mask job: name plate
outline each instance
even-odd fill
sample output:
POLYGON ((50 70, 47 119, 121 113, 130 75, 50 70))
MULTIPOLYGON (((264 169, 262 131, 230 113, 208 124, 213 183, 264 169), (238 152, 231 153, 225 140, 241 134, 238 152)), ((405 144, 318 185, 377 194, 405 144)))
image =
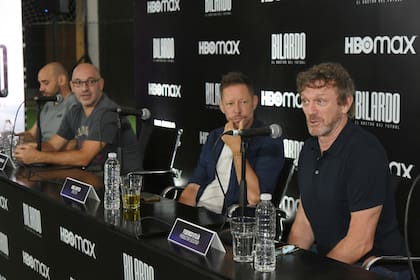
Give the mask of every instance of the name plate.
POLYGON ((181 246, 202 255, 206 255, 210 247, 225 253, 225 249, 216 232, 210 230, 200 226, 194 224, 179 218, 177 218, 169 234, 168 239, 171 242, 181 246))
POLYGON ((5 171, 6 167, 9 166, 14 169, 15 167, 14 163, 10 158, 10 157, 5 154, 1 153, 0 154, 0 169, 1 171, 5 171))
POLYGON ((69 177, 67 177, 64 183, 60 193, 61 196, 65 197, 82 204, 84 205, 86 202, 88 197, 96 201, 100 201, 100 200, 94 189, 91 185, 69 177))

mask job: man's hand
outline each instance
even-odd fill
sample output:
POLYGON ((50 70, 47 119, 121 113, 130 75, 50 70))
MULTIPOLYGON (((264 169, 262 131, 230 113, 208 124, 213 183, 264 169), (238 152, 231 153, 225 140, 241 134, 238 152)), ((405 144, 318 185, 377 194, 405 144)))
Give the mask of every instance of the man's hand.
POLYGON ((15 150, 15 157, 17 161, 25 164, 29 164, 38 162, 40 153, 36 148, 36 143, 28 143, 26 144, 18 145, 15 150))
MULTIPOLYGON (((240 137, 233 136, 229 135, 224 135, 222 138, 223 142, 229 147, 233 154, 233 155, 237 155, 240 154, 240 147, 241 141, 240 137)), ((227 122, 224 128, 224 132, 235 129, 232 122, 230 121, 228 122, 227 122)), ((243 121, 241 121, 238 129, 242 129, 243 127, 243 121)))

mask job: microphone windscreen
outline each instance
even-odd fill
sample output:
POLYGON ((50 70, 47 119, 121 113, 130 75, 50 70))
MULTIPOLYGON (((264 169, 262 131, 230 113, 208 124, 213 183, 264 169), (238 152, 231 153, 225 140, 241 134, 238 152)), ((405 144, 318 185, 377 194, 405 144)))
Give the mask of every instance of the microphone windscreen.
POLYGON ((59 103, 63 102, 64 99, 62 95, 61 94, 57 94, 56 97, 56 99, 57 97, 56 102, 59 103))
POLYGON ((142 109, 142 114, 141 118, 142 120, 146 120, 150 118, 151 117, 151 113, 149 109, 145 108, 142 109))
POLYGON ((276 124, 271 124, 270 127, 272 134, 271 132, 271 137, 273 138, 277 138, 281 136, 282 134, 282 127, 281 129, 280 125, 276 124))

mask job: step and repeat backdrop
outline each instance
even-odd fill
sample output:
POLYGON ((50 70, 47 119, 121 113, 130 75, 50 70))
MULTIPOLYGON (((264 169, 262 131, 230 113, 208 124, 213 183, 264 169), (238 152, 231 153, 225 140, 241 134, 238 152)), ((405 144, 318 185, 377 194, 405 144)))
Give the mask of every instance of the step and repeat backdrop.
POLYGON ((418 16, 420 0, 325 0, 321 1, 295 0, 152 0, 135 2, 135 74, 136 106, 150 108, 154 124, 184 129, 181 147, 178 151, 175 167, 183 171, 182 179, 187 179, 191 175, 208 132, 225 124, 225 117, 218 109, 220 80, 222 75, 230 71, 241 71, 248 75, 253 82, 259 101, 256 116, 267 124, 276 123, 282 126, 286 157, 296 158, 305 139, 309 137, 295 82, 297 73, 319 63, 328 61, 341 63, 351 73, 356 85, 356 113, 355 122, 378 137, 388 152, 390 170, 393 174, 409 179, 414 179, 420 171, 420 49, 420 20, 418 16))

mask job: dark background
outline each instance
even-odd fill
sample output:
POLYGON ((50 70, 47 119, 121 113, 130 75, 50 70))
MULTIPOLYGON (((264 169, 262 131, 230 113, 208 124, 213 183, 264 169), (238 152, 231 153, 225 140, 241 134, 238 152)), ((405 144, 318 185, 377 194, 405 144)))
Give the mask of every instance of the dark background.
MULTIPOLYGON (((175 166, 183 171, 183 179, 189 179, 198 158, 203 136, 212 129, 223 125, 225 120, 217 107, 206 103, 205 83, 218 83, 223 73, 234 70, 242 71, 249 75, 260 98, 262 90, 296 93, 295 78, 298 72, 320 62, 329 61, 339 62, 348 69, 354 79, 358 91, 394 93, 400 95, 400 122, 391 126, 384 122, 359 119, 355 121, 377 136, 387 150, 392 174, 412 180, 418 173, 419 137, 418 130, 420 96, 419 79, 420 68, 419 45, 420 23, 418 16, 420 5, 418 0, 378 1, 352 0, 340 1, 326 0, 322 1, 286 0, 268 2, 259 0, 231 0, 232 10, 205 14, 205 0, 180 1, 180 11, 147 14, 147 1, 121 0, 117 1, 98 1, 99 25, 99 48, 100 66, 107 93, 122 105, 140 108, 150 108, 154 119, 172 122, 178 128, 185 129, 175 166), (415 54, 369 54, 351 55, 344 52, 344 37, 366 37, 387 36, 391 38, 398 36, 415 37, 413 46, 415 54), (271 61, 271 34, 304 33, 306 37, 306 58, 299 60, 289 59, 282 65, 271 61), (217 41, 240 40, 240 55, 231 56, 219 55, 198 55, 198 41, 217 41), (170 61, 153 61, 153 38, 173 38, 175 43, 175 58, 170 61), (181 86, 181 99, 148 95, 148 83, 172 84, 181 86)), ((27 91, 38 87, 35 74, 41 66, 50 60, 60 60, 70 69, 79 60, 89 58, 89 54, 74 43, 81 39, 87 45, 90 39, 86 34, 82 36, 76 27, 78 5, 82 5, 80 0, 65 1, 69 9, 61 11, 57 3, 64 2, 49 0, 56 5, 56 21, 47 20, 41 23, 25 23, 25 58, 27 91), (66 22, 62 14, 71 17, 66 22)), ((282 126, 287 156, 296 157, 298 148, 308 136, 301 108, 285 107, 271 107, 259 105, 256 115, 268 124, 277 123, 282 126)), ((32 4, 40 1, 23 0, 32 4)))

